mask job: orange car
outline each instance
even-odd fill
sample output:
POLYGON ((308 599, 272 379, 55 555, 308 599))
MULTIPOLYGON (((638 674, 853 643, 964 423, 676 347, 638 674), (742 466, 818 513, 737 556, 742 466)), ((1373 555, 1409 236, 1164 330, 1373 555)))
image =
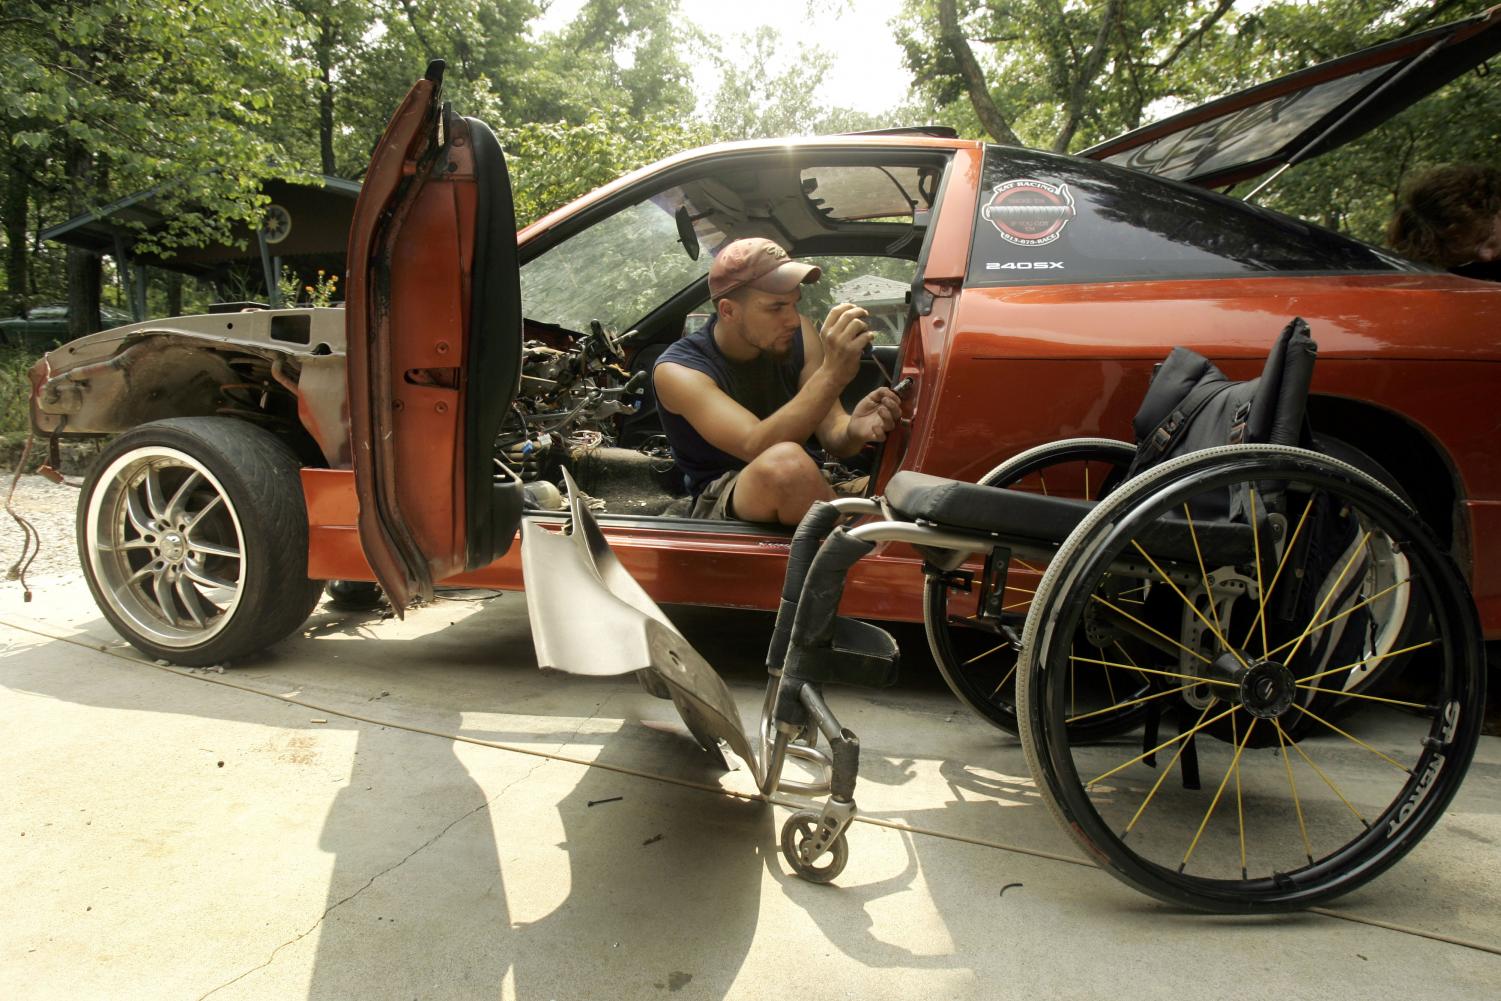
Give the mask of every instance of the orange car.
MULTIPOLYGON (((1061 437, 1125 438, 1155 363, 1180 343, 1208 355, 1235 379, 1255 374, 1275 333, 1295 314, 1307 318, 1321 351, 1309 413, 1326 446, 1402 491, 1468 574, 1487 637, 1501 637, 1501 451, 1495 446, 1501 379, 1501 288, 1435 271, 1346 237, 1207 190, 1307 158, 1355 135, 1501 49, 1501 15, 1493 12, 1356 54, 1214 103, 1073 157, 985 144, 931 129, 724 145, 685 153, 627 175, 516 233, 504 156, 489 128, 443 107, 440 63, 412 88, 375 150, 350 233, 346 308, 221 312, 134 324, 82 338, 48 354, 33 371, 33 424, 43 436, 121 432, 88 477, 78 511, 80 558, 101 610, 124 637, 154 658, 199 665, 242 656, 288 636, 312 610, 325 579, 378 581, 398 611, 448 585, 522 588, 518 527, 564 523, 555 487, 566 468, 589 497, 611 548, 656 601, 775 609, 790 533, 758 524, 695 521, 675 515, 672 464, 640 375, 705 307, 708 264, 716 248, 737 237, 768 236, 823 267, 824 279, 805 296, 811 314, 847 297, 868 306, 883 331, 851 393, 910 379, 901 426, 865 459, 876 495, 899 469, 977 481, 1008 457, 1061 437)), ((939 661, 962 695, 1003 722, 1011 710, 990 666, 968 669, 990 637, 965 628, 986 587, 978 572, 925 583, 922 558, 907 545, 890 542, 858 567, 842 606, 853 617, 928 622, 939 661)))

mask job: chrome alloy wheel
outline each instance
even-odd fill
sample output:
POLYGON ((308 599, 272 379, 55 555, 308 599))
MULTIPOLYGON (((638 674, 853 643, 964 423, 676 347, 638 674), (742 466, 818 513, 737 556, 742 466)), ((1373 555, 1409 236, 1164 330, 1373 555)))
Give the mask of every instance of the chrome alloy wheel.
POLYGON ((247 571, 244 538, 239 517, 220 481, 198 460, 179 450, 160 446, 143 446, 120 455, 99 475, 100 487, 89 496, 85 521, 85 552, 102 598, 144 638, 163 647, 182 648, 202 645, 229 624, 244 592, 247 571))

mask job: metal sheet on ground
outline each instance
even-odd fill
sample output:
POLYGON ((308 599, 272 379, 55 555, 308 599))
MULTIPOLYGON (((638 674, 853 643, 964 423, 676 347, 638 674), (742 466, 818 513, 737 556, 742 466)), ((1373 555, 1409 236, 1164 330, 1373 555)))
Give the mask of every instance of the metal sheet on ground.
POLYGON ((759 776, 759 769, 731 693, 713 668, 684 638, 615 557, 571 477, 565 472, 571 519, 566 531, 554 533, 530 523, 522 531, 522 558, 529 617, 539 667, 592 676, 610 676, 645 670, 666 689, 686 726, 704 749, 721 757, 726 768, 733 766, 722 754, 727 747, 759 776))

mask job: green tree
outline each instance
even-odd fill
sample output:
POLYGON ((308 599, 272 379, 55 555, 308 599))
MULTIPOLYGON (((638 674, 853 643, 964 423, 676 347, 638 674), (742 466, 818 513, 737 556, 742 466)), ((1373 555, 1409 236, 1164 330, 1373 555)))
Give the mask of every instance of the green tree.
MULTIPOLYGON (((1275 181, 1258 200, 1269 206, 1379 244, 1402 182, 1416 171, 1438 163, 1473 161, 1495 163, 1501 144, 1501 92, 1487 75, 1473 73, 1463 76, 1353 143, 1302 164, 1275 181)), ((1435 4, 1402 0, 1327 0, 1315 8, 1289 2, 1266 5, 1240 18, 1219 67, 1229 89, 1328 60, 1371 45, 1486 10, 1486 0, 1441 0, 1435 4)))
POLYGON ((1060 0, 914 0, 898 32, 919 91, 933 103, 935 111, 968 134, 979 132, 999 142, 1067 151, 1138 125, 1147 106, 1166 97, 1196 97, 1212 84, 1201 72, 1203 57, 1222 33, 1233 0, 1096 0, 1066 4, 1060 0))
POLYGON ((721 82, 709 110, 709 122, 716 133, 726 139, 743 139, 830 133, 875 128, 888 124, 877 117, 848 109, 820 107, 813 96, 833 65, 833 57, 825 48, 800 43, 784 66, 780 54, 788 46, 781 33, 770 26, 760 26, 741 51, 731 54, 718 49, 713 52, 721 82))
POLYGON ((602 115, 596 115, 576 126, 561 122, 528 123, 500 131, 511 175, 518 226, 523 226, 627 172, 683 150, 712 141, 712 132, 702 123, 653 118, 637 121, 627 133, 602 115))
MULTIPOLYGON (((966 134, 1062 151, 1075 150, 1210 99, 1392 38, 1487 9, 1487 0, 1336 0, 1251 3, 1214 0, 1170 3, 1165 0, 914 0, 901 21, 899 32, 918 93, 936 117, 966 134)), ((1261 196, 1262 203, 1378 243, 1401 182, 1417 168, 1444 161, 1494 160, 1501 129, 1501 93, 1486 79, 1471 74, 1424 100, 1357 142, 1299 166, 1261 196)))
MULTIPOLYGON (((259 182, 274 169, 277 150, 259 131, 269 122, 272 100, 269 88, 245 85, 240 68, 252 68, 264 82, 278 75, 280 26, 275 8, 256 0, 216 0, 194 3, 148 3, 143 0, 43 3, 9 0, 0 16, 0 54, 7 80, 0 111, 12 149, 8 189, 17 182, 17 163, 34 186, 74 213, 99 207, 118 194, 152 187, 168 221, 159 233, 140 236, 140 248, 148 251, 226 237, 236 222, 253 222, 259 213, 259 182)), ((98 257, 70 248, 67 267, 71 321, 77 335, 92 327, 101 292, 98 257)))

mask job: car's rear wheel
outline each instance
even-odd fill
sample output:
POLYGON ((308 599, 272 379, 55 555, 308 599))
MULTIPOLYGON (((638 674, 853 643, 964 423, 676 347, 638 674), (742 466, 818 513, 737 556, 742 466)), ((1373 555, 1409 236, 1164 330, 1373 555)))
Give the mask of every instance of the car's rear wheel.
POLYGON ((285 444, 265 430, 228 418, 180 418, 149 423, 123 434, 104 451, 83 484, 78 511, 77 537, 84 576, 102 613, 122 637, 150 657, 191 666, 214 664, 253 653, 286 637, 306 620, 321 595, 322 583, 307 578, 307 517, 298 474, 299 462, 285 444))
MULTIPOLYGON (((1017 735, 1016 688, 1017 642, 1038 583, 1046 567, 1044 561, 1011 560, 997 617, 978 615, 979 580, 961 583, 931 574, 925 583, 924 620, 930 649, 942 677, 960 701, 1001 730, 1017 735)), ((981 485, 1096 501, 1121 480, 1136 451, 1130 444, 1105 438, 1075 438, 1048 443, 1029 449, 996 466, 977 482, 981 485)), ((1079 739, 1101 738, 1130 725, 1137 714, 1129 709, 1094 715, 1081 712, 1074 735, 1079 739)), ((1080 677, 1078 693, 1103 705, 1117 705, 1116 680, 1103 673, 1098 678, 1080 677)), ((1132 693, 1141 690, 1142 678, 1123 681, 1132 693)))

